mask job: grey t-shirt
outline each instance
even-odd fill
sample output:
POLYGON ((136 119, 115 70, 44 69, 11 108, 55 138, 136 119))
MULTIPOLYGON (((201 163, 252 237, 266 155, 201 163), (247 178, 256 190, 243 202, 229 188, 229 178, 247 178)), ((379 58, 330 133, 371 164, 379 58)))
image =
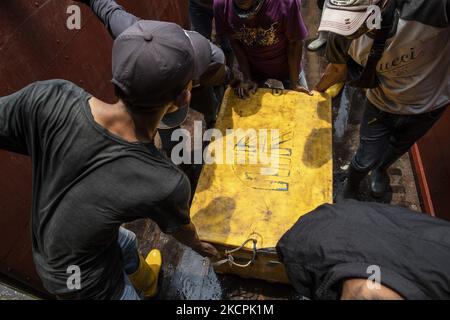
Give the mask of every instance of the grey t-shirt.
POLYGON ((92 299, 119 299, 123 289, 123 264, 121 250, 117 241, 119 227, 124 223, 143 218, 149 218, 156 222, 164 232, 171 233, 190 222, 189 213, 190 185, 186 176, 157 151, 153 144, 129 143, 110 133, 94 121, 88 101, 91 96, 76 85, 61 79, 34 83, 14 94, 0 98, 0 148, 31 156, 33 167, 33 191, 32 224, 33 255, 37 270, 45 287, 52 293, 67 298, 92 299), (81 290, 70 290, 66 284, 69 276, 68 269, 72 264, 81 268, 81 290))
MULTIPOLYGON (((367 90, 367 98, 377 107, 385 111, 396 114, 418 114, 425 113, 450 104, 450 51, 449 4, 448 0, 410 0, 405 2, 400 11, 400 19, 392 37, 387 42, 387 47, 378 65, 377 69, 381 83, 379 87, 367 90)), ((327 50, 327 58, 332 63, 346 63, 350 57, 361 66, 365 66, 373 43, 373 38, 366 34, 356 40, 350 41, 341 36, 331 35, 327 50)))

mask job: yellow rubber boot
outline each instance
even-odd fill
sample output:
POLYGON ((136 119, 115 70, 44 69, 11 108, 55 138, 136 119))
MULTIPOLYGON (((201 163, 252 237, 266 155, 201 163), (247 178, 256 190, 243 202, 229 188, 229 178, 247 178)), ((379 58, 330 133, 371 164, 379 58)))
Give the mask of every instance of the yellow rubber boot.
POLYGON ((135 273, 128 275, 129 278, 136 290, 137 290, 143 294, 145 298, 151 298, 155 297, 158 293, 158 279, 162 264, 162 256, 160 250, 154 249, 149 253, 145 259, 142 255, 139 255, 139 265, 138 269, 135 273))
POLYGON ((152 271, 153 276, 154 280, 151 286, 148 290, 144 291, 143 292, 145 297, 150 298, 151 298, 155 297, 158 293, 158 282, 159 276, 162 266, 162 255, 160 251, 156 249, 153 249, 147 256, 145 260, 146 264, 149 266, 152 271))
POLYGON ((337 97, 342 90, 344 86, 344 83, 337 83, 326 90, 325 92, 333 98, 337 97))

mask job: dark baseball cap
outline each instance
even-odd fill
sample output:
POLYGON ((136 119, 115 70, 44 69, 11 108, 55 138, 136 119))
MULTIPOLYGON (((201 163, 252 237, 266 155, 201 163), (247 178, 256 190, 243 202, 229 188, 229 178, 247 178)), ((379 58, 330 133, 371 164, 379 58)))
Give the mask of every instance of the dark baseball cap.
MULTIPOLYGON (((199 79, 202 73, 207 69, 211 56, 211 48, 208 40, 196 33, 187 32, 174 23, 155 21, 141 20, 126 30, 115 40, 112 55, 113 82, 122 92, 126 101, 136 109, 140 109, 144 112, 148 110, 166 105, 174 100, 186 87, 191 80, 199 79)), ((182 122, 186 119, 188 108, 184 106, 169 116, 173 119, 161 127, 174 127, 178 125, 172 121, 176 119, 182 122), (177 117, 176 113, 181 113, 177 117)))

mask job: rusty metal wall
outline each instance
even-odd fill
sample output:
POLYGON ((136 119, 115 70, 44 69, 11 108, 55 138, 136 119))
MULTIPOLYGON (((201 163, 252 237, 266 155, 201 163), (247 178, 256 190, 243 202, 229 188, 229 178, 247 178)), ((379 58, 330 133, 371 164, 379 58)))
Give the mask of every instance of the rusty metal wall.
POLYGON ((412 153, 415 170, 418 180, 418 186, 420 191, 424 209, 428 214, 450 221, 450 145, 449 141, 450 133, 450 107, 445 114, 426 136, 420 140, 413 149, 412 153))
MULTIPOLYGON (((94 95, 109 102, 113 102, 113 90, 109 81, 111 77, 111 52, 112 42, 105 29, 97 19, 84 5, 79 5, 82 9, 82 30, 67 30, 66 25, 68 6, 76 3, 66 0, 0 0, 0 96, 8 95, 37 80, 60 78, 75 82, 94 95)), ((39 279, 36 274, 31 254, 30 213, 31 203, 31 171, 29 158, 0 151, 0 278, 36 292, 44 292, 39 279)), ((143 18, 177 22, 186 28, 189 26, 187 0, 118 0, 126 9, 143 18)))

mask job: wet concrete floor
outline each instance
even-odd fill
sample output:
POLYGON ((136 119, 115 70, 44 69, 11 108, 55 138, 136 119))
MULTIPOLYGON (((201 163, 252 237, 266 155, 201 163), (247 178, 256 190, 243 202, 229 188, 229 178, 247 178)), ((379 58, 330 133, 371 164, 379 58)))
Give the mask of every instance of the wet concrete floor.
POLYGON ((34 300, 35 298, 26 294, 19 292, 12 288, 1 283, 0 284, 0 301, 3 300, 34 300))

